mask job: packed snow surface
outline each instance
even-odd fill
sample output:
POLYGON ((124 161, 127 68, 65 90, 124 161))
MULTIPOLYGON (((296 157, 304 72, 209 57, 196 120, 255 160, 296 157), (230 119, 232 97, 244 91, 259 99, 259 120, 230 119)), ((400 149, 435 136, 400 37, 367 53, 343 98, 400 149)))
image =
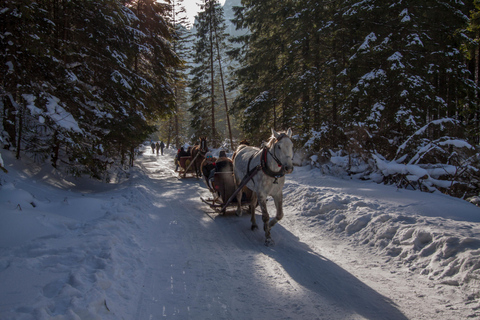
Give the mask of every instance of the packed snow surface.
MULTIPOLYGON (((237 217, 233 212, 221 217, 199 199, 210 196, 201 179, 179 179, 173 164, 173 151, 167 150, 165 157, 144 149, 128 176, 108 185, 85 179, 67 179, 49 167, 39 168, 33 164, 14 160, 7 152, 2 154, 7 173, 0 173, 0 319, 332 319, 455 319, 480 318, 479 288, 480 248, 480 209, 470 203, 441 194, 402 190, 374 183, 322 175, 317 168, 297 167, 287 178, 284 190, 284 219, 271 229, 275 246, 265 247, 263 230, 250 231, 249 216, 237 217)), ((269 201, 269 211, 274 214, 273 201, 269 201)), ((257 221, 261 226, 261 217, 257 211, 257 221)))

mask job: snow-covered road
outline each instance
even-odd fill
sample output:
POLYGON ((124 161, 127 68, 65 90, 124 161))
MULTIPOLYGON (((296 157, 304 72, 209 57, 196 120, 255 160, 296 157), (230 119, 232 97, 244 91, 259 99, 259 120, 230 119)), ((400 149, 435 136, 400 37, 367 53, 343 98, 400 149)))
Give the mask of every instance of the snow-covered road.
POLYGON ((234 215, 219 216, 199 201, 206 191, 201 180, 193 179, 180 180, 171 174, 171 158, 164 158, 146 154, 143 158, 143 164, 150 173, 153 205, 159 207, 150 214, 151 223, 146 240, 150 245, 147 267, 136 319, 155 319, 159 317, 176 317, 180 319, 407 319, 390 299, 378 293, 338 265, 315 252, 281 224, 275 227, 276 246, 272 248, 263 246, 263 233, 259 231, 254 232, 250 230, 249 216, 238 217, 234 215))
MULTIPOLYGON (((478 215, 480 209, 464 201, 442 195, 401 190, 373 183, 323 176, 318 169, 296 168, 285 184, 284 218, 272 230, 275 246, 265 247, 263 231, 250 231, 250 217, 231 214, 220 216, 200 201, 200 196, 210 197, 201 179, 179 179, 173 165, 173 150, 159 157, 146 149, 122 183, 105 185, 88 179, 66 179, 48 167, 38 168, 34 164, 20 163, 4 153, 8 174, 0 176, 0 319, 36 320, 51 319, 132 319, 136 320, 159 319, 309 319, 480 319, 479 289, 480 247, 478 215)), ((257 212, 257 221, 261 226, 261 218, 257 212)), ((268 202, 272 212, 273 201, 268 202)))
POLYGON ((146 154, 141 162, 149 173, 152 202, 158 208, 150 214, 151 222, 146 240, 149 245, 148 265, 137 313, 137 319, 155 319, 159 317, 186 319, 456 319, 472 314, 467 310, 452 310, 458 307, 449 308, 448 292, 443 298, 428 280, 412 273, 406 268, 384 264, 385 260, 351 245, 344 239, 332 239, 331 234, 320 235, 321 228, 307 228, 308 218, 300 216, 292 217, 287 210, 285 219, 272 230, 276 243, 275 247, 264 247, 263 242, 263 232, 250 230, 249 216, 238 217, 233 214, 221 217, 199 201, 200 196, 209 196, 202 180, 190 179, 179 180, 172 172, 171 158, 146 154), (314 243, 302 242, 301 238, 311 239, 314 243))

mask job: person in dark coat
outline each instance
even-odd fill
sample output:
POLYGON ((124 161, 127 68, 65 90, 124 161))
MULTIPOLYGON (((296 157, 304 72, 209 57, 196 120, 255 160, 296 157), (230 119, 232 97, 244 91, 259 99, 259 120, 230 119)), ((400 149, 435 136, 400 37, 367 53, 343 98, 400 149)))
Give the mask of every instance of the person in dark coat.
MULTIPOLYGON (((161 151, 161 155, 164 155, 164 151, 165 145, 162 140, 159 146, 161 151)), ((157 153, 158 155, 158 151, 157 149, 157 153)))
POLYGON ((219 157, 216 162, 215 167, 215 172, 232 172, 233 170, 233 164, 232 160, 227 157, 226 152, 222 150, 223 151, 220 151, 219 157))
POLYGON ((185 151, 183 147, 181 147, 178 151, 176 156, 175 159, 176 167, 175 171, 178 171, 178 168, 180 164, 180 159, 181 157, 190 156, 190 154, 189 154, 185 151))
POLYGON ((211 170, 207 180, 211 186, 214 186, 214 176, 216 172, 232 172, 233 170, 233 164, 232 160, 227 157, 225 151, 220 151, 219 156, 220 157, 216 159, 215 164, 215 169, 211 170))
POLYGON ((182 146, 179 153, 179 160, 182 157, 186 156, 190 156, 190 154, 187 150, 186 152, 182 146))
POLYGON ((215 171, 215 166, 216 158, 214 157, 213 156, 211 152, 207 152, 205 156, 205 159, 202 163, 201 167, 203 176, 204 176, 206 184, 209 189, 213 191, 213 185, 211 184, 211 180, 210 178, 212 173, 212 178, 215 171))

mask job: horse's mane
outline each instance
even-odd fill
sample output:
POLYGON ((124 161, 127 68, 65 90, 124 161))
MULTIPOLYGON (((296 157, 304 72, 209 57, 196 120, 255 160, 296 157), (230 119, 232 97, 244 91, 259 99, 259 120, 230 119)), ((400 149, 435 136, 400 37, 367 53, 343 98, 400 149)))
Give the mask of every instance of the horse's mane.
POLYGON ((238 144, 243 145, 247 145, 247 146, 251 144, 245 139, 239 142, 241 143, 238 144))
POLYGON ((276 141, 280 141, 283 138, 288 136, 285 132, 281 132, 278 134, 280 134, 278 139, 276 139, 274 135, 271 136, 267 142, 266 145, 267 148, 271 148, 276 141))
POLYGON ((244 144, 241 145, 239 145, 234 153, 235 155, 237 153, 244 148, 248 146, 244 144))

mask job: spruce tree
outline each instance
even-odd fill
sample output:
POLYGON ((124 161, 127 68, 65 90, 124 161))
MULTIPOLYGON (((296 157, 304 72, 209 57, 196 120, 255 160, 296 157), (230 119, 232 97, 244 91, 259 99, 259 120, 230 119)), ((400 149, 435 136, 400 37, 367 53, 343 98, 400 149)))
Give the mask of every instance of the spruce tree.
POLYGON ((463 29, 458 30, 458 34, 461 39, 462 46, 461 47, 464 54, 467 59, 469 65, 469 69, 472 74, 470 78, 474 81, 475 91, 472 95, 471 103, 466 103, 463 112, 460 112, 467 127, 468 136, 473 137, 475 143, 478 144, 480 140, 480 105, 479 101, 480 97, 480 0, 474 0, 470 12, 470 21, 463 29))
POLYGON ((345 8, 344 14, 356 25, 360 25, 357 29, 358 41, 350 53, 349 64, 345 71, 345 75, 350 81, 348 89, 347 101, 342 110, 346 120, 345 125, 366 128, 378 141, 374 144, 387 156, 392 156, 392 148, 432 120, 458 116, 459 103, 465 103, 469 96, 468 92, 473 88, 467 77, 468 71, 458 47, 455 31, 467 22, 462 11, 463 7, 459 2, 449 1, 401 1, 375 1, 371 6, 355 3, 345 8))
POLYGON ((238 49, 233 53, 240 65, 239 69, 235 71, 236 87, 240 92, 233 104, 233 111, 242 121, 241 127, 245 134, 253 143, 260 142, 261 137, 267 135, 271 127, 276 128, 281 115, 281 107, 284 100, 289 98, 288 93, 288 85, 284 81, 290 71, 288 67, 287 43, 285 39, 286 29, 282 28, 282 24, 288 16, 290 3, 267 0, 265 1, 242 1, 243 8, 236 10, 236 27, 248 30, 249 34, 236 39, 235 42, 239 43, 247 49, 239 53, 238 49))
POLYGON ((313 135, 322 137, 319 145, 332 147, 352 141, 350 136, 361 138, 363 144, 370 143, 368 150, 375 150, 376 146, 388 150, 391 145, 399 142, 431 120, 444 117, 458 117, 465 105, 471 104, 474 87, 459 47, 460 41, 457 31, 467 23, 466 14, 470 8, 459 1, 367 1, 353 0, 320 2, 311 0, 289 1, 247 1, 237 11, 237 26, 248 30, 249 34, 238 39, 245 47, 232 52, 241 65, 236 74, 235 87, 241 92, 235 102, 235 112, 243 119, 243 129, 256 137, 264 127, 292 125, 304 133, 305 141, 313 135))
POLYGON ((170 31, 163 18, 161 7, 153 1, 133 1, 99 0, 94 1, 9 1, 1 13, 1 31, 10 36, 2 38, 1 64, 8 67, 1 69, 2 119, 4 126, 10 137, 8 143, 19 151, 27 151, 38 159, 49 157, 53 166, 66 165, 68 170, 76 174, 87 172, 98 178, 118 159, 125 159, 129 153, 131 164, 135 148, 153 129, 146 120, 166 114, 172 99, 169 69, 177 63, 168 41, 170 37, 170 31), (137 4, 138 12, 132 11, 137 4))

